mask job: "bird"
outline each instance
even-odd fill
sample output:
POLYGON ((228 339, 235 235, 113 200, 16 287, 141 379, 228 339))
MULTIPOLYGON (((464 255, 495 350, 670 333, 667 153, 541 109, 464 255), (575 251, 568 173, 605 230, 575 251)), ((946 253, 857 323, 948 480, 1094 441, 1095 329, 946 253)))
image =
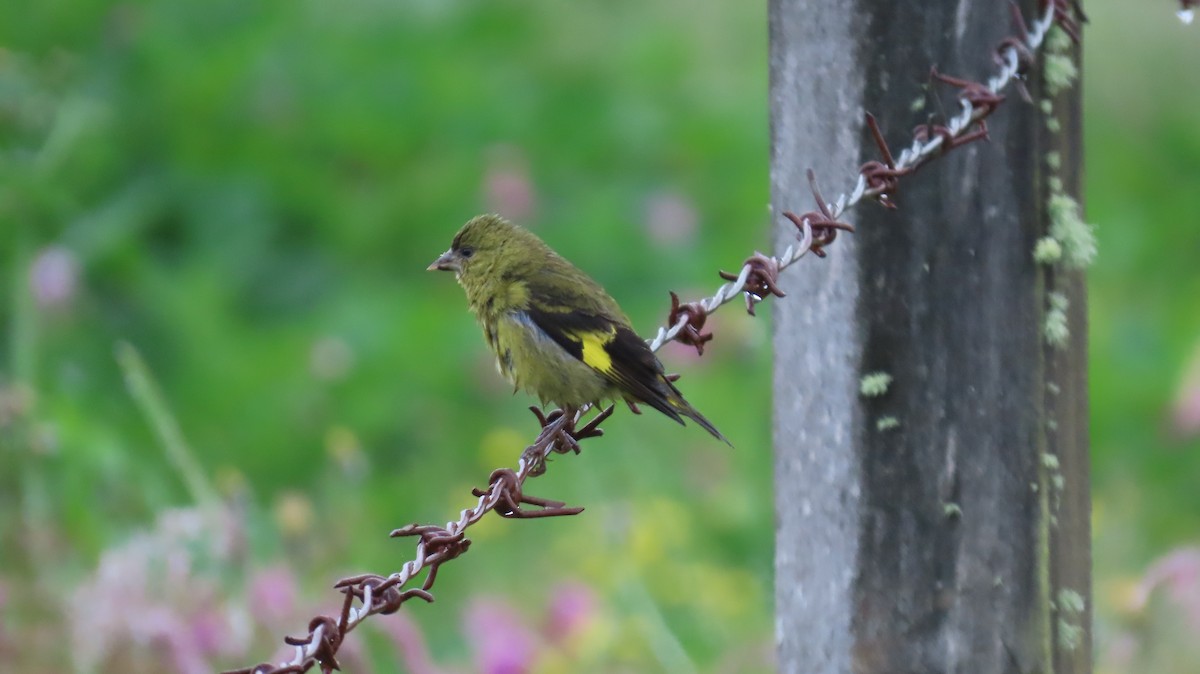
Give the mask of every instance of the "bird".
POLYGON ((481 326, 489 349, 496 355, 499 372, 514 385, 514 390, 524 390, 538 397, 543 405, 552 403, 572 414, 587 405, 623 398, 636 413, 636 403, 644 403, 684 426, 684 416, 724 443, 733 445, 684 398, 664 372, 663 366, 612 297, 597 282, 560 255, 530 231, 493 213, 472 217, 456 234, 449 249, 428 266, 428 270, 452 271, 465 292, 470 310, 481 326))

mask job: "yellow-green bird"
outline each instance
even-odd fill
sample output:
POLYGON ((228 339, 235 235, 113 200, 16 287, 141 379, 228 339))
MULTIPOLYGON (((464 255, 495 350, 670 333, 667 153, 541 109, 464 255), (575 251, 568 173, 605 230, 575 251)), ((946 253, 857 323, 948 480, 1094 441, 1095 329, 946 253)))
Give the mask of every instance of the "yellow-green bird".
POLYGON ((488 345, 495 354, 500 372, 517 387, 568 410, 620 397, 629 402, 643 402, 683 425, 682 417, 689 417, 718 439, 729 443, 719 431, 683 398, 678 389, 665 377, 662 365, 647 345, 631 328, 629 319, 599 284, 555 252, 534 234, 496 215, 480 215, 467 222, 454 237, 451 247, 427 268, 454 272, 467 297, 470 309, 481 325, 488 345))

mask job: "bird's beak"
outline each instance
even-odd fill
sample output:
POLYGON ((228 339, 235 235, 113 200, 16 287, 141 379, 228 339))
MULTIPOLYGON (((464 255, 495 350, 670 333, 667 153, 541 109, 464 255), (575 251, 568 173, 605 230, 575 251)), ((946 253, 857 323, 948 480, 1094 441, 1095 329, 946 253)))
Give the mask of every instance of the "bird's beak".
POLYGON ((440 270, 445 271, 460 271, 460 267, 459 262, 452 250, 448 250, 427 267, 428 271, 440 270))

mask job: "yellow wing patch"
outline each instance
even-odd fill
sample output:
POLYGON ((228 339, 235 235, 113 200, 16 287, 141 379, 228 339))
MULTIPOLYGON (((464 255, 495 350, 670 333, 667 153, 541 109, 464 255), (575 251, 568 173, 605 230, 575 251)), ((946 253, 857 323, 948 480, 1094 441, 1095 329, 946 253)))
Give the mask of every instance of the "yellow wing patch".
POLYGON ((605 332, 594 332, 572 333, 568 336, 581 343, 581 358, 584 363, 595 370, 607 374, 611 372, 613 368, 612 360, 605 345, 612 342, 616 334, 616 328, 614 327, 605 332))

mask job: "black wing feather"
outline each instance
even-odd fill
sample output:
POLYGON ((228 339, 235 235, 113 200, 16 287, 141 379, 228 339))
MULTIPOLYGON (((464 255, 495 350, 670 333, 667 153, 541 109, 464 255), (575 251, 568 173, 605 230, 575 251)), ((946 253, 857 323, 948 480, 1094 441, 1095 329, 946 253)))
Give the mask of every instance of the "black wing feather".
POLYGON ((573 334, 592 332, 603 334, 616 330, 613 338, 604 347, 612 362, 612 369, 607 372, 598 372, 620 387, 628 396, 649 405, 682 424, 680 414, 669 402, 669 385, 664 378, 661 364, 643 340, 628 327, 607 316, 575 311, 562 312, 540 309, 534 304, 525 311, 536 325, 576 359, 582 360, 582 342, 572 337, 573 334))
POLYGON ((561 265, 548 264, 528 283, 529 301, 524 310, 532 322, 573 357, 583 362, 583 341, 576 336, 583 334, 613 335, 604 347, 612 365, 608 371, 595 370, 619 388, 625 398, 645 403, 681 424, 683 415, 693 420, 718 439, 730 443, 707 419, 691 406, 666 378, 661 364, 649 347, 629 326, 628 322, 614 302, 595 282, 577 272, 572 273, 565 260, 561 265), (544 290, 553 286, 555 299, 551 301, 544 290))

